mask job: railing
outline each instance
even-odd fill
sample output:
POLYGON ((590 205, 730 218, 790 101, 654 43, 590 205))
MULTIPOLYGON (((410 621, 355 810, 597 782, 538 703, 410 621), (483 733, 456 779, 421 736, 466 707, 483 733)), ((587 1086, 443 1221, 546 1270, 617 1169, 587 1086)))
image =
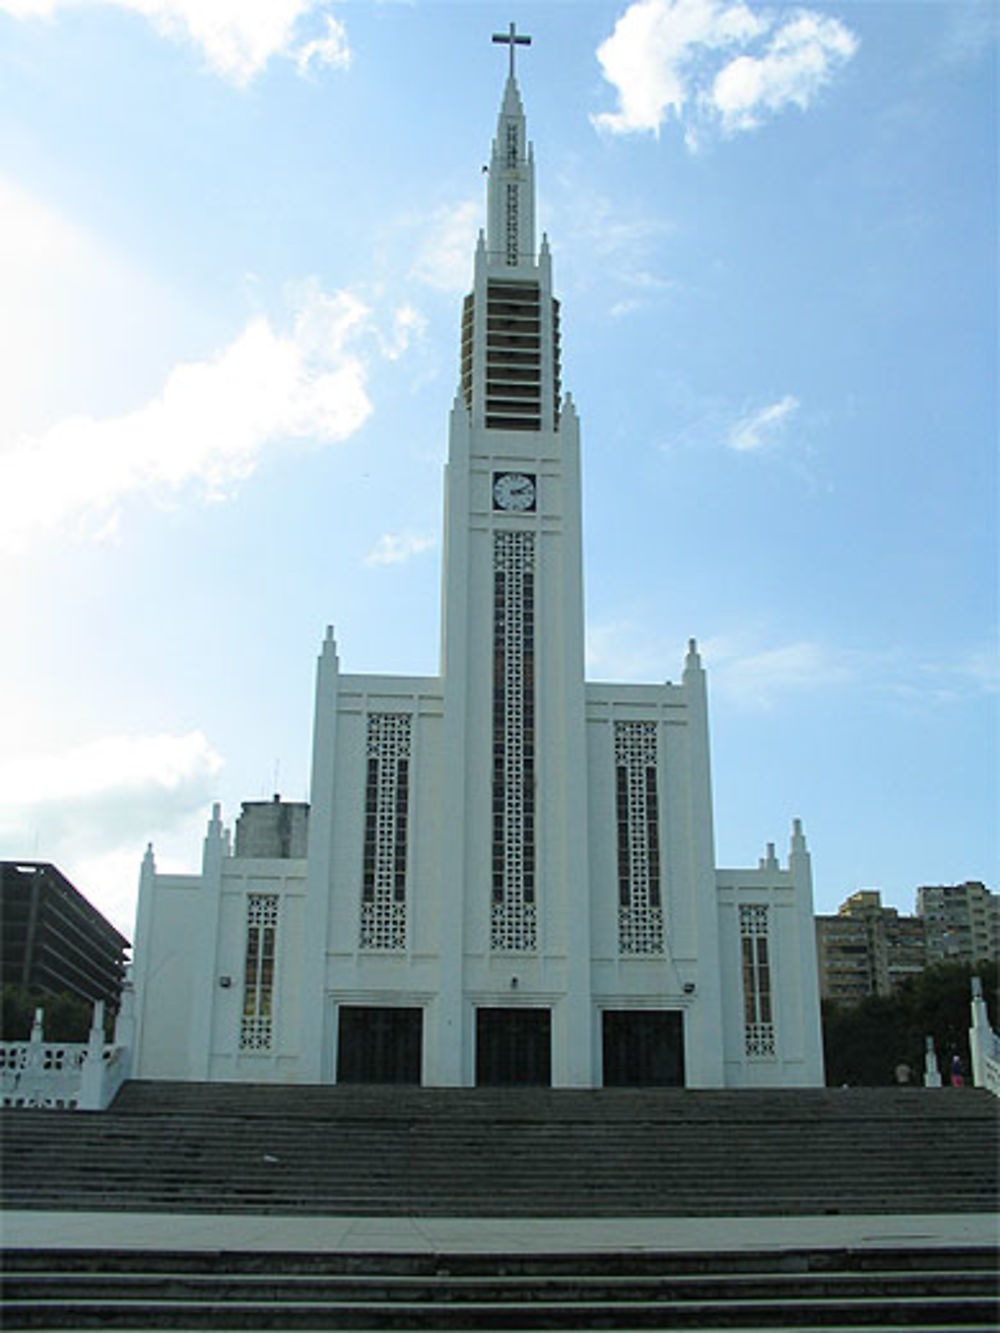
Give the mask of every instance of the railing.
POLYGON ((971 1007, 972 1021, 969 1033, 973 1080, 974 1086, 985 1088, 996 1096, 1000 1096, 1000 1036, 992 1030, 989 1022, 980 977, 973 977, 971 1007))
POLYGON ((46 1043, 39 1039, 21 1043, 3 1043, 0 1047, 0 1098, 4 1107, 29 1107, 74 1108, 78 1105, 83 1066, 88 1054, 88 1044, 46 1043))
POLYGON ((108 1106, 129 1074, 131 1063, 131 1048, 120 1042, 117 1028, 115 1043, 106 1043, 103 1030, 104 1004, 100 1001, 95 1004, 89 1040, 85 1043, 45 1042, 43 1030, 44 1016, 42 1008, 37 1010, 28 1042, 0 1042, 0 1103, 3 1107, 81 1110, 103 1110, 108 1106))

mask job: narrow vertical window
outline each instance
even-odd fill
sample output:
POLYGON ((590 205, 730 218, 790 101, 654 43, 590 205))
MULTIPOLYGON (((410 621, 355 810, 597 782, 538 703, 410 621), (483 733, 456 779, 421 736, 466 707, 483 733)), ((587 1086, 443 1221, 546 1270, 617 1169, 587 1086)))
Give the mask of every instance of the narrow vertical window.
POLYGON ((492 831, 492 895, 491 946, 493 950, 534 950, 537 943, 535 845, 534 538, 532 533, 496 532, 494 539, 494 630, 492 831))
POLYGON ((740 924, 745 1037, 745 1050, 748 1057, 769 1058, 776 1054, 776 1045, 772 1001, 768 909, 766 905, 742 905, 739 910, 740 924))
POLYGON ((619 947, 622 954, 636 955, 663 954, 664 944, 661 880, 657 764, 657 727, 655 722, 618 722, 614 730, 616 785, 617 864, 619 916, 619 947))
POLYGON ((508 266, 514 266, 518 265, 519 249, 519 185, 512 182, 506 185, 506 261, 508 266))
POLYGON ((408 829, 409 815, 409 774, 412 720, 409 714, 372 713, 368 718, 364 837, 362 867, 360 947, 364 949, 405 950, 407 929, 406 906, 408 829))
POLYGON ((509 169, 517 169, 519 157, 518 146, 518 127, 516 121, 507 121, 506 126, 506 157, 505 166, 509 169))
POLYGON ((273 1029, 273 998, 279 895, 250 894, 247 903, 247 928, 243 1004, 239 1044, 241 1050, 268 1051, 272 1049, 273 1029))

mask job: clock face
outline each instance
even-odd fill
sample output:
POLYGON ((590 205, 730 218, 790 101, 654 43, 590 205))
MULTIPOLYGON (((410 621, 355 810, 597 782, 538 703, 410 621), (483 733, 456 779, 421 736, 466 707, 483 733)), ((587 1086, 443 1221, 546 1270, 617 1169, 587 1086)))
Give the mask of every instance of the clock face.
POLYGON ((495 506, 502 510, 523 512, 534 510, 536 505, 536 493, 535 478, 531 475, 523 473, 499 473, 494 475, 493 494, 495 506))

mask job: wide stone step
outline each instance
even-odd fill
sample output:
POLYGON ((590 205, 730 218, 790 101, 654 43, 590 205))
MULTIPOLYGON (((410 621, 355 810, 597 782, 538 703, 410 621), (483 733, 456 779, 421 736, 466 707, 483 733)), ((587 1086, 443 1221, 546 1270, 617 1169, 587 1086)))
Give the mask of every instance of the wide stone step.
POLYGON ((560 1330, 601 1329, 705 1329, 738 1328, 758 1331, 784 1329, 935 1329, 937 1333, 995 1327, 997 1311, 993 1302, 921 1297, 909 1298, 776 1302, 766 1301, 576 1302, 543 1309, 534 1301, 508 1303, 470 1302, 461 1306, 422 1302, 386 1304, 324 1301, 271 1304, 232 1301, 220 1309, 218 1302, 126 1301, 45 1301, 9 1305, 4 1313, 6 1329, 171 1328, 225 1330, 240 1329, 432 1329, 438 1331, 476 1329, 560 1330))
POLYGON ((150 1300, 284 1303, 325 1301, 343 1303, 436 1302, 494 1304, 530 1300, 541 1304, 627 1300, 646 1302, 764 1300, 778 1301, 910 1297, 997 1297, 997 1280, 989 1274, 960 1272, 856 1274, 707 1276, 613 1277, 582 1274, 526 1280, 522 1277, 383 1276, 360 1277, 271 1274, 246 1275, 133 1273, 81 1275, 39 1271, 23 1277, 8 1276, 0 1280, 4 1308, 42 1296, 47 1300, 150 1300))
POLYGON ((790 1115, 810 1119, 820 1112, 824 1116, 908 1118, 919 1104, 922 1116, 982 1115, 982 1098, 976 1090, 872 1089, 607 1089, 591 1090, 522 1088, 462 1089, 343 1085, 339 1086, 168 1082, 133 1080, 123 1087, 114 1106, 118 1113, 146 1115, 161 1110, 237 1111, 245 1115, 268 1114, 278 1107, 288 1119, 318 1114, 354 1114, 363 1118, 423 1114, 430 1105, 446 1114, 456 1109, 466 1118, 523 1118, 550 1121, 562 1112, 572 1121, 670 1117, 704 1122, 714 1117, 730 1118, 735 1107, 744 1121, 760 1118, 778 1124, 790 1115))
POLYGON ((11 1110, 0 1113, 0 1192, 6 1208, 401 1215, 424 1212, 430 1215, 717 1215, 983 1211, 993 1208, 998 1188, 997 1100, 973 1090, 616 1090, 360 1088, 128 1083, 111 1111, 100 1114, 11 1110))
POLYGON ((4 1257, 3 1303, 6 1328, 433 1328, 437 1329, 726 1328, 935 1328, 939 1331, 994 1327, 998 1313, 995 1251, 970 1248, 947 1251, 896 1250, 882 1252, 837 1250, 723 1254, 560 1255, 423 1255, 173 1254, 161 1252, 8 1252, 4 1257))
POLYGON ((845 1247, 715 1250, 586 1250, 490 1252, 465 1251, 392 1251, 284 1250, 58 1249, 49 1250, 8 1248, 2 1251, 5 1274, 61 1273, 106 1275, 109 1269, 119 1273, 217 1275, 222 1260, 227 1274, 271 1275, 276 1272, 309 1276, 355 1276, 551 1279, 586 1274, 592 1277, 780 1274, 796 1276, 815 1274, 975 1273, 997 1278, 998 1249, 982 1245, 925 1247, 880 1245, 872 1247, 845 1247))

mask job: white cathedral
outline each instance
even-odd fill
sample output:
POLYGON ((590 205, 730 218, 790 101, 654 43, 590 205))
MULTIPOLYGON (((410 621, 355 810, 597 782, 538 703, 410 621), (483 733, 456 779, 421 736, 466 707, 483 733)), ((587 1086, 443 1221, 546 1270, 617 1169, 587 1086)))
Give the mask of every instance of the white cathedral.
POLYGON ((715 867, 705 673, 692 640, 679 684, 606 684, 585 680, 579 421, 560 384, 560 326, 547 239, 536 247, 534 161, 514 69, 515 31, 511 25, 510 64, 488 171, 487 220, 475 250, 473 287, 462 309, 459 387, 451 413, 445 484, 441 668, 432 678, 346 674, 329 629, 318 660, 310 803, 244 802, 232 842, 216 805, 208 826, 200 875, 159 874, 150 847, 143 862, 136 925, 134 1078, 295 1083, 533 1084, 583 1088, 628 1085, 710 1087, 822 1085, 823 1075, 810 859, 799 821, 794 822, 787 866, 780 865, 772 844, 754 869, 715 867))

